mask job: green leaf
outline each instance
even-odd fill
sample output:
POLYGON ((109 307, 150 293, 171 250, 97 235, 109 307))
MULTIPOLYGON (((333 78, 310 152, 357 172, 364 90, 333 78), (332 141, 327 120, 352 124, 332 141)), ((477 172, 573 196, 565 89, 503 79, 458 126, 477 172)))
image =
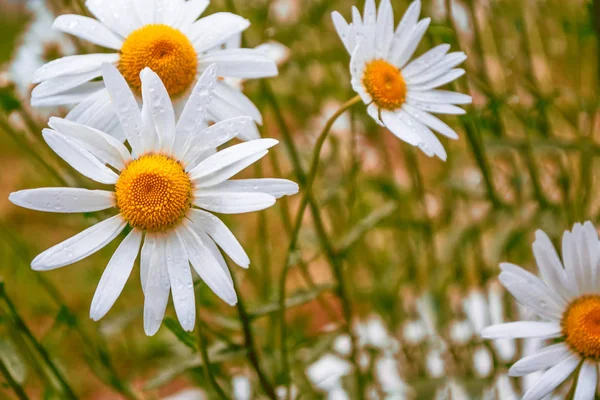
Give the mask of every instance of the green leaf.
MULTIPOLYGON (((324 292, 334 290, 337 285, 331 284, 318 285, 313 289, 299 291, 287 297, 285 303, 285 309, 302 305, 311 302, 324 292)), ((253 319, 277 312, 280 308, 279 302, 272 302, 249 310, 249 314, 253 319)))
POLYGON ((163 320, 165 325, 179 340, 179 341, 189 348, 196 352, 198 349, 195 337, 191 334, 183 330, 180 325, 178 321, 171 317, 167 317, 163 320))

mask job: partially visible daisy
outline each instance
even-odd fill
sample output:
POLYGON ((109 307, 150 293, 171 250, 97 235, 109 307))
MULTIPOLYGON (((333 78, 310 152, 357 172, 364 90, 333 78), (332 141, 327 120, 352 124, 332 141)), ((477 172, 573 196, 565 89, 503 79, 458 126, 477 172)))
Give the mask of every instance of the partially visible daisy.
POLYGON ((103 64, 101 73, 132 152, 110 135, 90 127, 60 118, 51 118, 48 129, 43 130, 43 138, 57 154, 83 175, 100 183, 115 185, 115 192, 74 188, 45 188, 20 191, 10 194, 10 201, 19 206, 41 211, 63 213, 90 212, 117 208, 118 214, 99 223, 38 255, 31 263, 33 270, 50 270, 74 263, 96 252, 112 241, 129 225, 131 230, 113 255, 102 276, 92 302, 90 316, 94 320, 99 320, 109 311, 120 294, 130 274, 141 247, 141 283, 145 295, 144 314, 145 333, 152 336, 160 327, 171 291, 177 317, 185 330, 192 330, 195 322, 194 287, 189 263, 211 290, 231 306, 237 299, 231 276, 217 245, 239 266, 248 268, 250 260, 237 240, 224 223, 210 212, 232 214, 256 211, 271 207, 279 197, 296 193, 299 187, 293 182, 281 179, 228 179, 264 156, 278 142, 273 139, 252 140, 217 152, 217 148, 241 133, 251 134, 256 128, 250 117, 239 117, 222 121, 206 129, 201 129, 217 83, 216 66, 208 67, 194 88, 181 116, 177 122, 167 89, 157 74, 147 68, 141 72, 143 107, 141 111, 125 79, 113 65, 103 64))
POLYGON ((550 240, 544 232, 537 230, 533 250, 542 279, 515 265, 506 263, 500 265, 502 272, 499 277, 502 283, 520 303, 540 317, 544 321, 523 321, 493 325, 483 330, 482 336, 489 339, 512 338, 529 338, 552 339, 554 344, 541 348, 538 352, 521 359, 510 368, 509 376, 523 376, 539 371, 546 370, 522 398, 526 400, 542 399, 574 374, 575 399, 595 399, 598 374, 598 361, 600 357, 600 283, 598 233, 590 221, 583 225, 575 224, 572 231, 564 233, 562 241, 562 262, 550 240))
POLYGON ((382 0, 377 13, 374 0, 367 0, 363 17, 355 6, 352 10, 353 20, 350 24, 336 11, 332 15, 335 27, 347 50, 351 55, 350 69, 352 86, 366 104, 369 115, 381 125, 387 127, 393 134, 410 144, 418 147, 429 156, 437 156, 443 160, 447 158, 445 149, 432 130, 452 139, 459 138, 455 131, 431 113, 452 114, 463 114, 464 110, 454 105, 472 103, 471 97, 465 94, 435 89, 457 79, 466 72, 462 69, 454 69, 467 58, 463 52, 448 53, 450 45, 440 44, 414 60, 410 61, 430 23, 429 17, 418 21, 421 8, 420 0, 413 1, 395 31, 393 12, 390 0, 382 0))
MULTIPOLYGON (((221 48, 230 40, 237 37, 250 25, 249 21, 235 14, 224 12, 216 13, 197 20, 210 3, 206 0, 86 0, 86 6, 97 19, 76 15, 60 15, 54 22, 54 29, 77 36, 99 46, 116 51, 112 53, 89 54, 66 57, 51 62, 38 69, 34 77, 34 83, 41 83, 32 91, 32 106, 49 106, 78 104, 68 115, 67 119, 97 128, 118 137, 124 138, 103 82, 97 80, 101 75, 101 64, 107 62, 117 66, 138 99, 142 96, 141 89, 140 72, 147 67, 153 70, 161 78, 173 103, 176 115, 180 114, 201 72, 213 63, 218 65, 220 77, 249 79, 274 76, 278 73, 276 65, 265 52, 259 49, 221 48)), ((251 115, 259 124, 262 117, 253 102, 240 91, 220 79, 213 91, 214 97, 206 117, 215 121, 241 116, 251 115)))

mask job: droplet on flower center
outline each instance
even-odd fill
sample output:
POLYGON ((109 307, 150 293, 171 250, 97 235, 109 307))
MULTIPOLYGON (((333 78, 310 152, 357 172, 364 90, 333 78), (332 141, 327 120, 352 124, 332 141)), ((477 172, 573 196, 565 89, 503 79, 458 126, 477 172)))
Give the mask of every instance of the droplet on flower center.
POLYGON ((140 72, 147 66, 158 74, 171 97, 181 94, 190 88, 196 76, 198 63, 196 52, 190 40, 180 31, 169 26, 160 24, 151 24, 138 29, 131 33, 126 39, 121 48, 118 68, 134 91, 139 95, 141 90, 140 72))
POLYGON ((192 186, 188 175, 184 170, 180 163, 164 155, 147 155, 131 162, 122 172, 116 184, 116 195, 117 205, 121 214, 131 226, 151 232, 164 231, 177 224, 185 215, 187 211, 191 206, 191 198, 192 186))
POLYGON ((379 107, 390 111, 397 110, 404 103, 406 96, 406 84, 400 70, 395 66, 384 60, 373 60, 366 65, 362 81, 367 92, 372 98, 375 104, 379 107))
POLYGON ((576 299, 570 304, 564 314, 561 322, 563 334, 565 338, 565 342, 569 345, 571 349, 584 357, 600 359, 600 296, 594 295, 587 295, 576 299))

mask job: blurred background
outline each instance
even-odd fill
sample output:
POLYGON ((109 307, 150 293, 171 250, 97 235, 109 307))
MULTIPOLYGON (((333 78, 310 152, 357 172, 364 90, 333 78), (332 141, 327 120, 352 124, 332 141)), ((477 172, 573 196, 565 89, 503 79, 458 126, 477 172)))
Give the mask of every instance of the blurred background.
MULTIPOLYGON (((193 333, 182 332, 170 304, 165 321, 157 336, 145 337, 142 322, 143 299, 137 266, 116 305, 98 324, 88 318, 90 302, 100 277, 118 241, 75 265, 44 273, 31 271, 29 263, 38 253, 99 221, 99 215, 59 215, 24 210, 7 202, 10 191, 49 186, 94 187, 92 182, 67 167, 44 143, 40 134, 50 115, 64 116, 69 109, 32 109, 29 104, 33 72, 43 63, 69 54, 100 51, 89 44, 50 29, 55 16, 66 13, 89 15, 82 0, 0 0, 0 399, 261 399, 265 398, 340 399, 514 399, 537 378, 510 379, 505 372, 517 358, 542 346, 536 340, 483 342, 477 334, 486 325, 529 317, 496 282, 499 261, 509 261, 536 272, 531 249, 535 230, 543 228, 557 245, 563 232, 578 221, 599 221, 600 199, 596 198, 600 131, 599 82, 600 0, 423 0, 423 15, 433 20, 417 54, 442 41, 468 53, 467 74, 452 88, 473 95, 474 103, 463 117, 443 117, 460 135, 459 141, 442 140, 448 151, 448 162, 430 159, 374 123, 361 103, 338 119, 321 156, 321 165, 296 249, 288 255, 290 234, 301 194, 264 212, 223 218, 252 258, 250 270, 234 270, 241 304, 230 308, 198 281, 196 295, 199 320, 193 333)), ((243 36, 246 47, 264 45, 280 66, 280 77, 243 85, 264 115, 263 135, 282 142, 248 176, 278 176, 304 184, 316 138, 330 116, 353 95, 349 81, 349 58, 332 25, 330 15, 336 9, 349 19, 352 5, 363 8, 363 0, 236 0, 213 0, 206 13, 230 10, 253 22, 243 36)), ((397 22, 410 1, 392 0, 397 22)))

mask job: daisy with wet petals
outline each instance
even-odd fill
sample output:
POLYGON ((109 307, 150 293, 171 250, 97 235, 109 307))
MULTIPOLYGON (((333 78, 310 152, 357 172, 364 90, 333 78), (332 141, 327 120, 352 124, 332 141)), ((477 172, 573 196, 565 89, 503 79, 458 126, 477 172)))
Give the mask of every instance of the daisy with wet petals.
POLYGON ((570 377, 574 376, 574 398, 583 400, 595 398, 598 374, 598 361, 600 357, 600 282, 598 233, 590 221, 584 224, 575 224, 572 231, 565 231, 562 240, 562 262, 548 236, 543 231, 537 231, 533 249, 540 274, 540 278, 513 264, 501 264, 500 281, 522 305, 539 316, 540 321, 523 321, 494 325, 482 330, 482 337, 490 339, 513 338, 530 338, 551 339, 552 343, 533 354, 521 359, 510 368, 509 376, 523 376, 539 371, 544 371, 535 384, 524 394, 523 399, 530 400, 542 399, 570 377))
POLYGON ((241 134, 255 136, 256 127, 251 117, 238 117, 221 121, 205 129, 205 117, 217 84, 216 65, 209 66, 195 85, 180 118, 176 120, 168 89, 157 74, 147 68, 141 72, 141 94, 143 102, 141 113, 137 102, 125 79, 112 64, 102 64, 102 74, 107 90, 132 151, 115 138, 97 129, 64 119, 52 118, 43 133, 44 139, 55 152, 80 173, 97 182, 116 186, 114 191, 92 190, 73 188, 45 188, 20 191, 10 194, 10 201, 19 206, 41 211, 65 213, 88 212, 117 208, 118 214, 99 223, 38 255, 32 262, 33 270, 50 270, 74 263, 101 249, 118 236, 128 225, 131 229, 114 254, 104 272, 92 301, 90 316, 97 321, 108 312, 120 294, 130 274, 141 247, 140 263, 142 288, 145 295, 144 314, 144 328, 147 335, 152 335, 160 328, 170 292, 181 326, 192 331, 195 321, 194 287, 189 263, 211 290, 231 306, 237 299, 231 276, 217 245, 239 266, 247 268, 250 262, 242 247, 224 223, 210 212, 230 214, 258 211, 272 206, 279 197, 296 193, 299 187, 293 182, 281 179, 228 179, 264 156, 278 142, 273 139, 259 139, 232 146, 217 152, 216 148, 241 134))
MULTIPOLYGON (((278 72, 276 64, 261 49, 222 48, 228 41, 236 38, 250 25, 249 21, 235 14, 224 12, 217 13, 198 19, 210 3, 206 0, 86 0, 86 6, 97 19, 76 15, 60 15, 54 22, 54 28, 115 52, 68 56, 48 63, 37 70, 34 76, 34 83, 40 83, 32 92, 32 106, 78 105, 68 114, 67 119, 96 128, 120 138, 125 137, 114 115, 114 111, 103 82, 95 79, 101 77, 101 67, 103 63, 111 63, 118 68, 139 101, 142 95, 140 73, 146 67, 150 68, 161 78, 173 103, 176 115, 180 115, 190 93, 202 71, 213 63, 218 65, 220 77, 248 79, 276 76, 278 72)), ((256 122, 262 123, 261 114, 251 100, 238 89, 220 79, 213 91, 213 100, 207 114, 208 119, 216 121, 239 116, 252 116, 256 122)))
POLYGON ((389 0, 382 0, 377 11, 374 0, 367 0, 362 17, 356 6, 352 10, 353 21, 349 24, 337 11, 332 14, 335 27, 347 50, 351 55, 350 69, 352 86, 366 104, 369 115, 381 125, 387 127, 393 134, 410 144, 418 147, 429 156, 436 156, 443 160, 447 158, 446 151, 432 130, 452 139, 458 139, 456 132, 431 113, 450 114, 463 114, 464 110, 455 105, 472 103, 470 95, 436 89, 462 76, 466 71, 456 67, 467 58, 463 52, 448 53, 451 45, 441 44, 410 61, 429 25, 431 19, 427 18, 418 21, 422 3, 418 0, 410 5, 398 26, 394 31, 393 9, 389 0))

